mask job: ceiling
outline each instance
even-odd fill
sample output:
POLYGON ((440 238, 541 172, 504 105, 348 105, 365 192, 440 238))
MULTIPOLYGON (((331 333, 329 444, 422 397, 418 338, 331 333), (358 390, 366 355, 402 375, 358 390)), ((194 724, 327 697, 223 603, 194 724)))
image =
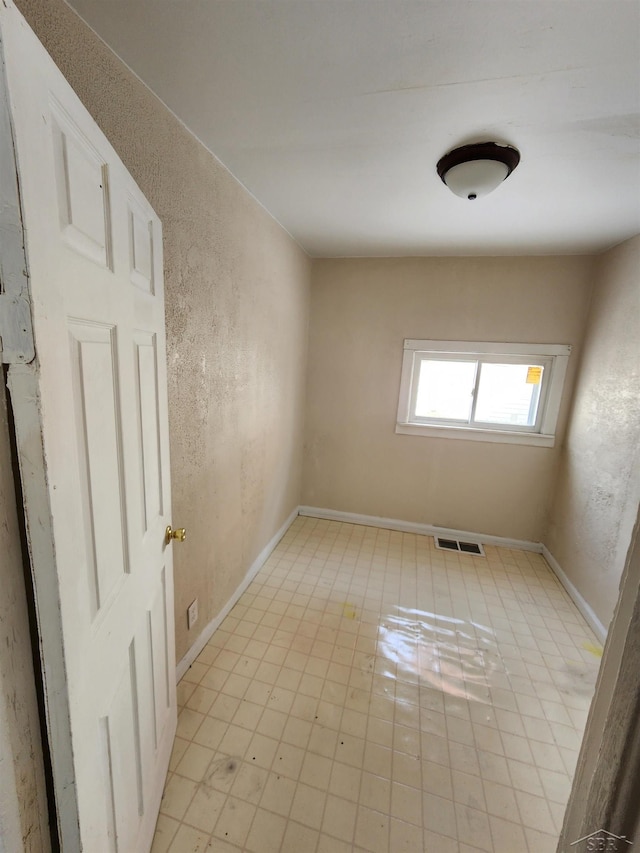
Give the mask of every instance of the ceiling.
POLYGON ((640 231, 640 0, 259 0, 71 0, 71 5, 312 256, 350 256, 567 253, 602 251, 640 231), (492 194, 474 202, 456 197, 441 183, 434 166, 443 153, 463 143, 486 140, 508 143, 520 149, 522 160, 514 174, 492 194))

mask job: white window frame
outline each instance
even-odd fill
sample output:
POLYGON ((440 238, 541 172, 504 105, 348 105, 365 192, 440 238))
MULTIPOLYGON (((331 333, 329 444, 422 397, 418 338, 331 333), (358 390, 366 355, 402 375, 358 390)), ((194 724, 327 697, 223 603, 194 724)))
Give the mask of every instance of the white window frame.
POLYGON ((548 447, 554 447, 556 430, 571 345, 527 344, 425 340, 405 339, 396 429, 396 433, 490 442, 500 442, 548 447), (457 423, 417 417, 413 414, 417 389, 417 380, 421 362, 426 358, 433 360, 480 360, 484 362, 511 363, 526 363, 530 360, 544 366, 536 423, 533 427, 525 426, 457 423))

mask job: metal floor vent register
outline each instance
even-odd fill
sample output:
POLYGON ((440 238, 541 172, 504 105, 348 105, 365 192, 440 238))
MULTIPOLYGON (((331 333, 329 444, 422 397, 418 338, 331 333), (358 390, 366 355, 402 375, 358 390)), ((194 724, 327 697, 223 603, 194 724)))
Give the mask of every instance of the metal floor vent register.
POLYGON ((473 542, 464 542, 459 540, 441 537, 434 537, 435 543, 435 547, 440 550, 452 551, 485 557, 485 553, 482 544, 473 542))

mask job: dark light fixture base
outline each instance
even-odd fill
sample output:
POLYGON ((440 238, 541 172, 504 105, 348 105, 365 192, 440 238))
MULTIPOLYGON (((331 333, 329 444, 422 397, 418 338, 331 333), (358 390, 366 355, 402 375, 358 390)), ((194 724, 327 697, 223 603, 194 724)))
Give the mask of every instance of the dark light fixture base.
MULTIPOLYGON (((517 166, 520 161, 520 152, 515 148, 508 145, 503 145, 493 142, 484 142, 461 146, 448 152, 437 163, 437 172, 443 182, 447 185, 447 174, 455 167, 477 161, 494 161, 503 165, 506 170, 503 180, 507 178, 517 166)), ((466 197, 472 200, 476 198, 476 193, 470 192, 466 197)), ((499 178, 496 183, 501 182, 499 178)))

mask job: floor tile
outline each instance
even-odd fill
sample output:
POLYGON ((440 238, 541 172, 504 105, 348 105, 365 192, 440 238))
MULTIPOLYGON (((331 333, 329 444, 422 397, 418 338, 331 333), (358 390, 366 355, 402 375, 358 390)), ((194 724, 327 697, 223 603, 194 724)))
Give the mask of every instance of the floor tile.
POLYGON ((199 786, 184 816, 184 822, 208 834, 212 833, 218 818, 226 800, 226 794, 206 786, 199 786))
POLYGON ((197 785, 193 781, 174 774, 167 780, 160 808, 160 813, 177 820, 182 820, 195 792, 197 785))
POLYGON ((209 834, 200 831, 184 824, 179 827, 169 849, 169 853, 183 853, 186 849, 192 853, 203 853, 207 850, 209 843, 209 834))
POLYGON ((177 831, 180 826, 180 822, 163 814, 160 814, 157 821, 151 853, 166 853, 177 831))
POLYGON ((178 685, 178 730, 153 844, 153 853, 419 853, 527 853, 554 853, 599 662, 596 640, 540 555, 486 545, 486 558, 453 555, 434 550, 433 538, 299 516, 178 685))
POLYGON ((217 821, 214 831, 214 836, 219 839, 239 846, 243 846, 248 834, 249 829, 256 811, 256 806, 232 797, 228 797, 217 821))
POLYGON ((303 825, 289 820, 287 826, 280 850, 280 853, 301 853, 301 851, 309 851, 309 853, 313 853, 316 849, 318 843, 319 833, 303 825))
POLYGON ((259 808, 255 815, 246 843, 246 849, 252 853, 279 853, 287 824, 287 819, 259 808))

